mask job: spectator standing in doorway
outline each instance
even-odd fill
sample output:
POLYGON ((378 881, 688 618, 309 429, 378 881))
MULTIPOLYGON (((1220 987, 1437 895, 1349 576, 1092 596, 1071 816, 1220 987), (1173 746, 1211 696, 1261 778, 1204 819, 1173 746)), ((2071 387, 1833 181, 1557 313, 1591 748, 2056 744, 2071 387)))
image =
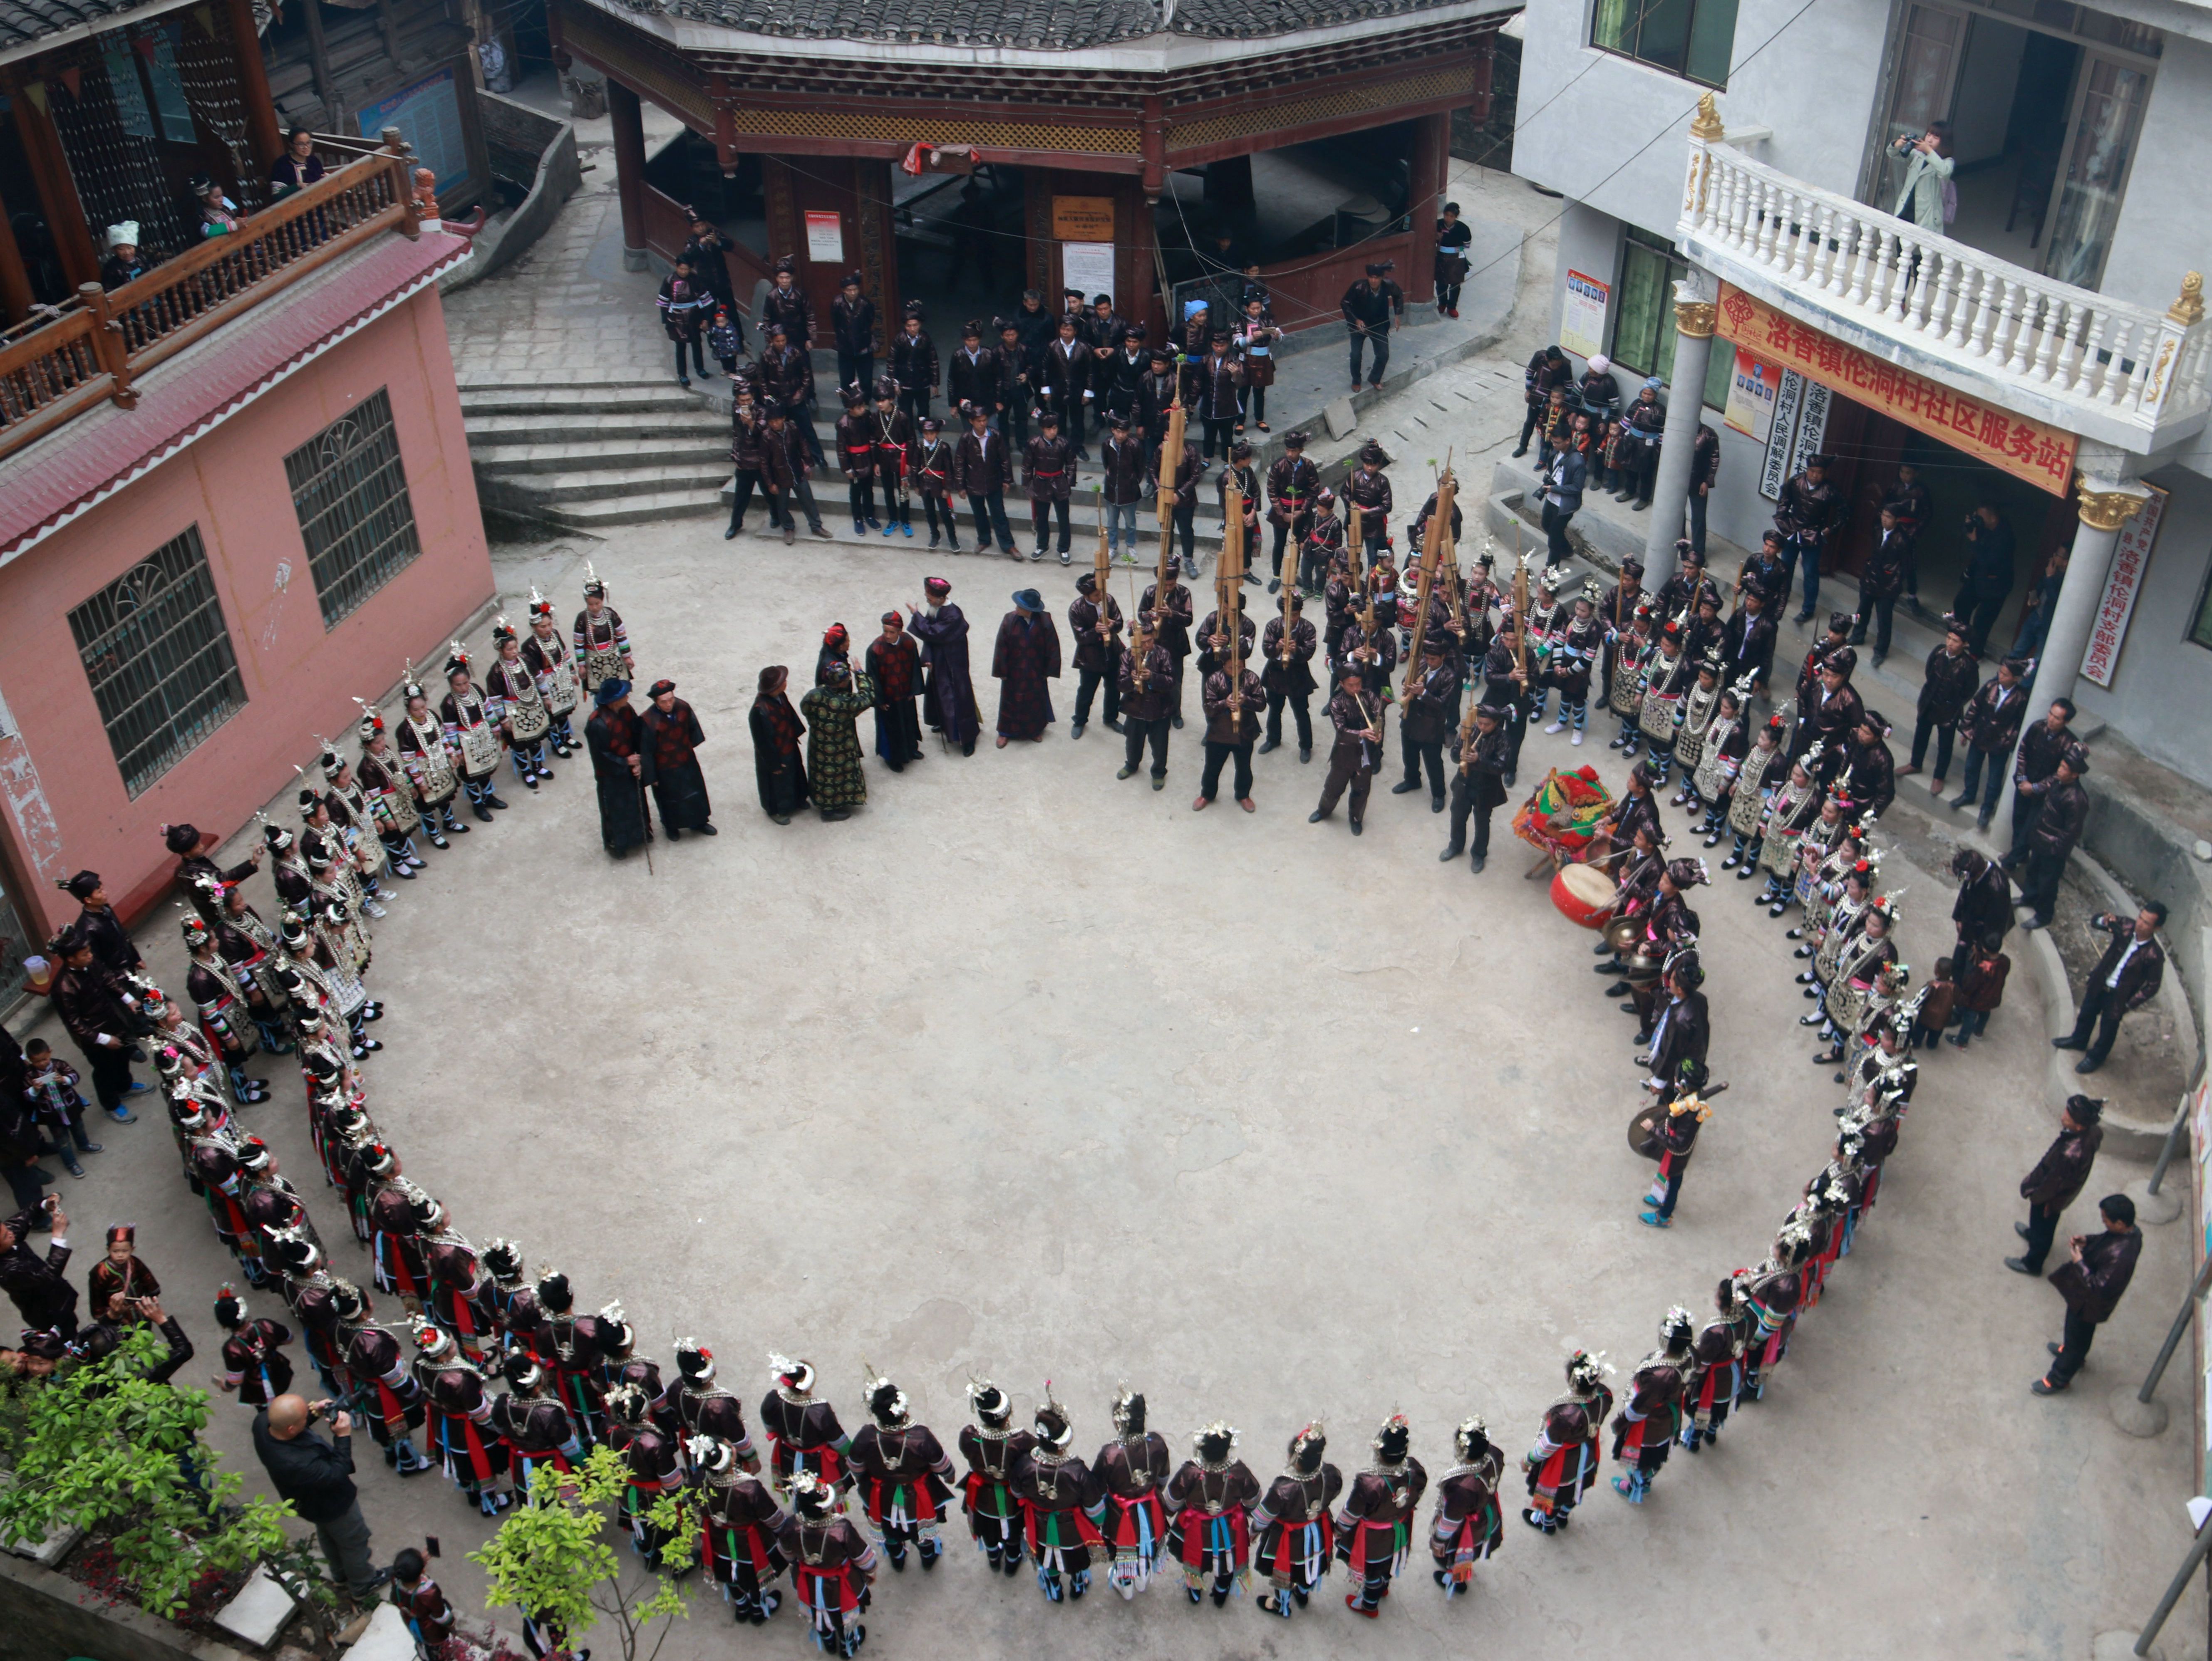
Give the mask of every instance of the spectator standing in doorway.
MULTIPOLYGON (((709 296, 709 312, 717 308, 729 309, 733 318, 738 315, 726 257, 735 246, 694 208, 686 209, 690 228, 686 243, 679 252, 679 258, 691 264, 696 278, 709 296)), ((738 330, 740 350, 744 341, 741 322, 738 330)))
POLYGON ((1720 441, 1716 429, 1701 421, 1692 442, 1688 504, 1689 538, 1692 548, 1702 556, 1706 554, 1707 512, 1710 495, 1717 481, 1720 461, 1720 441))
POLYGON ((2112 1194, 2099 1202, 2104 1232, 2094 1236, 2076 1236, 2069 1244, 2069 1260, 2049 1278, 2067 1303, 2063 1340, 2046 1373, 2030 1386, 2034 1393, 2045 1396, 2063 1391, 2085 1361, 2097 1327, 2110 1318, 2130 1282, 2142 1247, 2133 1202, 2126 1194, 2112 1194))
POLYGON ((1978 658, 1986 654, 1988 635, 2014 582, 2015 534, 1994 502, 1984 500, 1969 515, 1964 529, 1971 550, 1953 611, 1969 625, 1969 643, 1978 658))
POLYGON ((839 296, 831 304, 831 325, 838 367, 838 379, 841 388, 859 389, 865 396, 872 397, 874 383, 876 308, 872 301, 864 296, 860 272, 850 272, 843 278, 839 296))
POLYGON ((1951 154, 1951 129, 1948 122, 1931 122, 1918 139, 1901 135, 1891 145, 1891 157, 1903 166, 1903 180, 1893 209, 1899 217, 1910 220, 1923 231, 1938 235, 1944 234, 1949 218, 1950 185, 1955 165, 1951 154))
POLYGON ((2030 595, 2020 621, 2009 656, 2032 660, 2039 658, 2046 639, 2050 622, 2070 558, 2070 549, 2060 548, 2052 553, 2044 574, 2030 595))
POLYGON ((1917 541, 1933 515, 1932 494, 1918 479, 1917 467, 1908 462, 1899 464, 1896 482, 1885 494, 1879 506, 1893 516, 1896 525, 1908 537, 1904 595, 1908 603, 1917 604, 1917 541))

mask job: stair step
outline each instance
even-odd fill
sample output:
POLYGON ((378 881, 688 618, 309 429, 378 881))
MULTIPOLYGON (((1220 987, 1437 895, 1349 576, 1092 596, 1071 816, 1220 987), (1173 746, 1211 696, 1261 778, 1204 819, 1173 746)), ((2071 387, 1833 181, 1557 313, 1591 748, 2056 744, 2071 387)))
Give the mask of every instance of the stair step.
POLYGON ((666 378, 615 377, 594 377, 573 372, 553 371, 542 379, 526 379, 511 380, 483 379, 459 381, 458 390, 464 397, 480 393, 534 393, 550 391, 593 391, 645 389, 680 391, 666 378))
POLYGON ((461 389, 460 398, 464 415, 664 412, 707 412, 698 397, 672 385, 560 388, 461 389))
POLYGON ((464 428, 471 446, 580 442, 629 439, 684 437, 728 446, 727 420, 701 411, 595 413, 580 410, 530 413, 465 414, 464 428))
POLYGON ((717 491, 730 477, 727 464, 620 467, 503 476, 495 481, 494 496, 511 500, 524 498, 554 504, 661 495, 672 492, 717 491))
POLYGON ((646 495, 563 502, 540 516, 584 531, 678 518, 701 518, 726 515, 727 511, 716 490, 672 490, 646 495))
POLYGON ((530 476, 657 467, 678 467, 727 475, 730 470, 726 444, 718 433, 693 437, 682 434, 635 438, 599 436, 590 439, 506 444, 477 443, 471 446, 471 460, 480 474, 530 476))

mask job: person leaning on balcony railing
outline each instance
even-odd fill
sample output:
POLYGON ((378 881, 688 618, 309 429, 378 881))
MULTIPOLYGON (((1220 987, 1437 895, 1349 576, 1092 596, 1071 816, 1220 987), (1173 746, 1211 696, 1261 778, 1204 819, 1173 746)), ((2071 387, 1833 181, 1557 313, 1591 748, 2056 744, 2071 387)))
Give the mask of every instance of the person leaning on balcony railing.
POLYGON ((1931 122, 1919 138, 1901 135, 1891 145, 1891 158, 1903 166, 1903 181, 1893 209, 1899 217, 1911 219, 1920 229, 1941 236, 1955 214, 1955 195, 1951 184, 1955 164, 1951 153, 1951 126, 1947 121, 1931 122))
POLYGON ((195 175, 188 186, 200 210, 199 234, 203 239, 225 235, 239 228, 240 209, 208 174, 195 175))
POLYGON ((139 227, 137 221, 125 221, 106 227, 107 255, 100 268, 100 280, 103 288, 112 291, 145 275, 150 267, 143 257, 138 243, 139 227))
POLYGON ((322 161, 314 153, 313 134, 306 126, 295 125, 288 131, 285 153, 272 162, 269 175, 270 201, 274 203, 325 178, 325 169, 322 161))

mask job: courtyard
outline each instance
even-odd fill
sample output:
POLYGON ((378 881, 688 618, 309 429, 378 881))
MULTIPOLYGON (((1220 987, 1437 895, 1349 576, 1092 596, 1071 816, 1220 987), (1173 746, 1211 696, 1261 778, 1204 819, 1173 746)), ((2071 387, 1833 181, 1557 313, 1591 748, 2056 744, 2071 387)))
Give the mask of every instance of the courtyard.
MULTIPOLYGON (((973 1377, 1072 1409, 1083 1453, 1106 1440, 1115 1386, 1139 1388, 1179 1459, 1197 1425, 1225 1416, 1263 1483, 1300 1424, 1320 1416, 1347 1473, 1386 1414, 1404 1411, 1431 1475, 1449 1466, 1451 1427, 1480 1414, 1513 1470, 1574 1347, 1604 1351, 1623 1385, 1670 1304, 1705 1313, 1721 1274, 1753 1263, 1830 1146, 1839 1092, 1815 1066, 1783 932, 1728 873, 1698 893, 1720 1096, 1669 1233, 1638 1226, 1649 1172, 1622 1135, 1638 1100, 1632 1032, 1501 817, 1487 873, 1437 864, 1446 821, 1378 780, 1364 838, 1306 822, 1324 772, 1287 747, 1258 761, 1255 814, 1195 813, 1198 723, 1175 736, 1166 791, 1114 779, 1121 743, 1100 724, 1070 743, 1071 670, 1044 742, 993 749, 989 646, 1012 586, 1036 585, 1064 629, 1073 573, 999 560, 745 538, 678 524, 495 551, 509 613, 535 584, 567 615, 589 555, 629 627, 642 682, 667 675, 699 712, 720 834, 608 860, 580 755, 533 800, 506 778, 511 808, 403 886, 374 934, 385 1051, 365 1064, 371 1111, 405 1166, 479 1245, 502 1235, 574 1281, 580 1310, 618 1300, 665 1372, 674 1337, 703 1339, 750 1413, 772 1349, 811 1360, 850 1431, 865 1361, 895 1379, 949 1443, 973 1377), (757 808, 744 723, 758 666, 787 663, 800 686, 830 621, 866 642, 883 609, 919 601, 923 574, 945 574, 968 615, 987 737, 971 760, 941 750, 896 777, 870 760, 868 805, 847 823, 774 825, 757 808)), ((1469 1600, 1445 1605, 1420 1553, 1376 1630, 1355 1629, 1331 1591, 1290 1624, 1187 1607, 1171 1580, 1127 1608, 1101 1587, 1079 1609, 1048 1607, 1029 1579, 984 1579, 956 1516, 940 1569, 883 1576, 868 1622, 871 1654, 1425 1655, 1610 1652, 1670 1630, 1749 1654, 2084 1656, 2097 1633, 2140 1623, 2179 1558, 2196 1471, 2182 1378, 2166 1435, 2136 1442, 2111 1425, 2103 1397, 2145 1368, 2189 1276, 2186 1237, 2151 1228, 2137 1281, 2069 1397, 2029 1396, 2061 1307, 2051 1289, 2004 1272, 2019 1180, 2051 1133, 2039 1100, 2045 1034, 2024 987, 1980 1045, 1929 1060, 1879 1205, 1758 1404, 1696 1458, 1679 1450, 1640 1511, 1600 1488, 1566 1536, 1545 1541, 1514 1520, 1469 1600)), ((63 1191, 86 1256, 105 1222, 129 1218, 210 1361, 213 1287, 232 1273, 151 1119, 99 1131, 109 1149, 63 1191)), ((440 1536, 439 1578, 471 1625, 483 1620, 479 1519, 438 1476, 393 1481, 364 1446, 362 1495, 379 1555, 440 1536)), ((269 1063, 276 1099, 241 1116, 280 1153, 349 1276, 368 1271, 315 1167, 286 1063, 269 1063)), ((1917 974, 1950 943, 1948 885, 1893 852, 1884 870, 1917 974)), ((665 1656, 799 1651, 792 1615, 733 1635, 712 1588, 699 1585, 665 1656)), ((1516 800, 1550 767, 1593 763, 1617 790, 1626 768, 1597 727, 1584 748, 1531 732, 1516 800)), ((244 1411, 216 1398, 211 1436, 259 1488, 244 1411)), ((2090 1202, 2144 1173, 2108 1155, 2061 1234, 2094 1229, 2090 1202)), ((139 933, 159 979, 182 984, 174 913, 139 933)), ((2166 1627, 2167 1656, 2201 1655, 2201 1589, 2166 1627)))

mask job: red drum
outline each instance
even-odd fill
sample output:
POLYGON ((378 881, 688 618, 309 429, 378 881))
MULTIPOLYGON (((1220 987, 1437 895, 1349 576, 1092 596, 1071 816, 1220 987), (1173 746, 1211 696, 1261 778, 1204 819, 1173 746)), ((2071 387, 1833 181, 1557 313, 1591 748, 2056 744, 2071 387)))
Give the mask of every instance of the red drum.
POLYGON ((1579 926, 1595 931, 1602 927, 1613 907, 1617 886, 1605 873, 1587 864, 1570 864, 1560 868, 1551 885, 1551 899, 1559 912, 1579 926))

